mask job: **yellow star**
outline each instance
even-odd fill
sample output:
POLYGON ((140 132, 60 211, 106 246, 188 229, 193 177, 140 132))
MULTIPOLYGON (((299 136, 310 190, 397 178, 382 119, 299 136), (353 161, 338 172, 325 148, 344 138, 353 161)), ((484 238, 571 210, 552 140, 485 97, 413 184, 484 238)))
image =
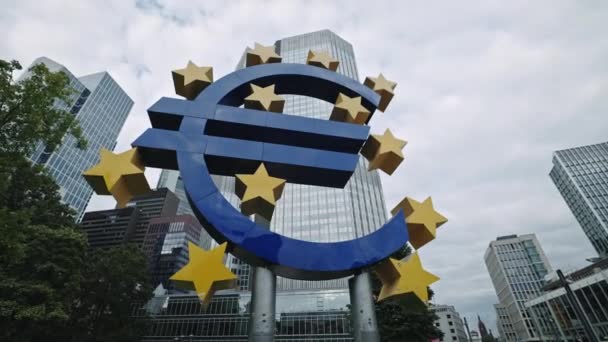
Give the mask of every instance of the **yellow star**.
POLYGON ((401 261, 391 258, 382 262, 376 266, 374 270, 380 279, 383 285, 377 301, 379 301, 392 297, 400 298, 415 299, 426 304, 428 301, 428 286, 438 280, 438 277, 424 270, 419 257, 416 252, 403 261, 401 261))
POLYGON ((183 96, 189 100, 193 100, 202 91, 213 82, 213 67, 200 67, 191 61, 189 61, 186 68, 174 70, 172 72, 173 81, 176 94, 183 96))
POLYGON ((370 88, 375 92, 381 97, 378 109, 384 112, 392 99, 394 95, 394 90, 397 85, 397 83, 388 80, 380 73, 377 78, 369 77, 365 78, 364 85, 370 88))
POLYGON ((124 207, 129 200, 134 196, 147 193, 150 189, 144 174, 145 167, 140 159, 136 148, 124 152, 119 154, 115 154, 106 149, 101 149, 100 154, 101 158, 100 162, 91 168, 83 172, 83 176, 96 193, 102 195, 113 195, 117 202, 119 207, 124 207))
POLYGON ((325 51, 317 51, 309 50, 307 58, 307 64, 323 68, 334 71, 336 71, 339 65, 339 61, 331 56, 325 51))
POLYGON ((275 84, 265 87, 261 87, 254 84, 250 84, 252 92, 249 96, 245 98, 244 104, 246 108, 275 112, 282 113, 285 101, 282 97, 277 95, 275 92, 275 84))
POLYGON ((260 64, 273 63, 281 63, 282 57, 275 52, 274 46, 264 46, 258 43, 255 43, 255 49, 248 48, 246 55, 246 67, 248 67, 260 64))
POLYGON ((407 143, 407 141, 401 140, 395 137, 389 129, 387 129, 383 135, 370 135, 370 136, 362 148, 361 153, 369 162, 369 170, 380 169, 386 173, 391 175, 402 162, 404 158, 402 150, 407 143))
POLYGON ((341 93, 339 93, 330 117, 330 120, 359 124, 365 124, 370 116, 370 111, 365 108, 361 103, 361 97, 349 97, 341 93))
POLYGON ((186 265, 169 278, 179 287, 185 290, 194 290, 201 300, 204 305, 209 303, 215 291, 223 290, 235 287, 237 276, 228 269, 224 264, 224 255, 227 244, 226 242, 215 248, 209 251, 205 251, 191 242, 188 242, 189 257, 189 261, 186 265))
POLYGON ((431 197, 429 197, 421 203, 409 197, 406 197, 391 211, 392 215, 396 215, 400 209, 403 209, 406 219, 409 235, 409 240, 413 247, 417 249, 436 238, 436 229, 440 226, 447 222, 447 219, 434 209, 431 197))
POLYGON ((246 215, 258 214, 270 221, 277 201, 281 196, 286 180, 269 176, 263 162, 258 168, 255 173, 251 175, 245 174, 236 174, 235 192, 241 200, 241 212, 246 215))

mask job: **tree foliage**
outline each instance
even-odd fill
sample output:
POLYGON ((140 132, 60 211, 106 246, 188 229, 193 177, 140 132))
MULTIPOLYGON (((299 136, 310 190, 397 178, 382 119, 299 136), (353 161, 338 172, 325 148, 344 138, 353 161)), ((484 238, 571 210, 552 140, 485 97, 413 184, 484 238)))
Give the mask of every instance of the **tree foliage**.
POLYGON ((73 90, 69 86, 69 78, 63 72, 51 73, 44 64, 37 64, 30 69, 28 76, 17 82, 13 81, 14 71, 23 69, 17 61, 8 62, 0 59, 0 153, 6 153, 26 155, 31 153, 37 142, 44 142, 50 151, 60 144, 65 134, 70 133, 75 137, 80 147, 85 147, 86 143, 75 116, 65 109, 73 100, 73 90), (54 104, 65 104, 63 106, 54 104))
POLYGON ((73 341, 135 341, 143 334, 146 328, 146 320, 132 320, 130 303, 145 303, 151 298, 152 292, 151 284, 147 270, 145 257, 136 246, 127 245, 107 250, 95 250, 88 254, 87 267, 84 271, 79 300, 75 305, 72 316, 74 325, 80 327, 77 338, 73 338, 73 341))
POLYGON ((129 319, 131 302, 144 302, 151 297, 152 291, 146 270, 145 257, 137 248, 129 246, 107 250, 88 250, 84 236, 75 223, 72 211, 60 201, 55 183, 40 167, 31 165, 24 157, 20 158, 0 156, 0 280, 0 340, 20 342, 39 341, 136 341, 143 329, 142 322, 129 319))
POLYGON ((77 298, 85 259, 86 241, 75 225, 71 210, 61 203, 57 191, 57 187, 51 178, 45 175, 40 167, 31 166, 28 160, 22 157, 1 155, 0 163, 0 280, 0 336, 12 341, 32 341, 52 333, 62 332, 69 318, 71 305, 77 298))
POLYGON ((41 341, 136 341, 141 329, 141 322, 128 319, 131 301, 144 301, 151 297, 152 291, 148 278, 143 254, 137 249, 128 247, 102 251, 89 251, 85 238, 75 222, 74 213, 69 207, 61 202, 57 185, 41 166, 31 164, 26 157, 36 143, 41 141, 52 147, 60 143, 63 136, 70 132, 83 143, 75 118, 68 112, 59 110, 52 105, 69 97, 67 77, 60 73, 51 73, 42 65, 31 69, 31 77, 16 83, 12 83, 12 71, 20 69, 19 62, 0 61, 0 341, 28 342, 41 341))
MULTIPOLYGON (((386 300, 376 304, 376 313, 380 335, 383 342, 398 342, 402 341, 427 342, 434 338, 442 338, 443 334, 434 324, 438 317, 427 308, 413 307, 407 301, 393 300, 386 300)), ((412 250, 407 244, 390 257, 397 259, 402 259, 408 256, 412 250)), ((382 286, 380 281, 372 272, 372 288, 375 296, 377 297, 382 286)), ((429 299, 431 299, 434 293, 429 287, 429 299)))

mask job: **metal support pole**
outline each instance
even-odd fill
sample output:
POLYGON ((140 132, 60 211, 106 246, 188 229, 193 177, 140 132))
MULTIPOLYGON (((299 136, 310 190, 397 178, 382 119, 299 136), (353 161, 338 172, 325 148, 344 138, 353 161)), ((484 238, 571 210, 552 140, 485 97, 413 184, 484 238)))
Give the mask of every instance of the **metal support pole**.
POLYGON ((380 342, 380 338, 377 323, 369 273, 363 272, 349 279, 349 287, 351 303, 351 312, 353 332, 355 342, 380 342))
MULTIPOLYGON (((248 338, 248 341, 257 342, 274 342, 275 324, 276 288, 276 275, 270 270, 261 266, 254 267, 253 278, 248 338)), ((270 222, 258 215, 254 215, 254 219, 256 223, 270 228, 270 222)))
POLYGON ((582 309, 578 301, 563 274, 561 270, 559 269, 556 271, 561 283, 564 288, 566 292, 566 296, 571 305, 574 309, 577 316, 582 322, 584 331, 591 342, 599 342, 598 338, 594 331, 589 319, 582 309))

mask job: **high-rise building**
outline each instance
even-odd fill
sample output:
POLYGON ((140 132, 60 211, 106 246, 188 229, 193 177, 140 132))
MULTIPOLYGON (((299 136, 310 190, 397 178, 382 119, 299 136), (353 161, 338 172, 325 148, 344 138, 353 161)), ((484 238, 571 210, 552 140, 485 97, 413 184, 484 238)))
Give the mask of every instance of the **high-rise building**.
POLYGON ((444 336, 440 341, 445 342, 453 341, 464 342, 468 341, 463 321, 453 305, 430 305, 429 310, 438 316, 438 320, 434 323, 437 328, 443 332, 444 336))
POLYGON ((574 296, 574 303, 569 299, 565 287, 555 276, 544 286, 542 294, 528 301, 526 305, 529 309, 536 324, 537 331, 544 336, 543 341, 587 341, 592 340, 585 328, 583 322, 589 322, 596 340, 603 341, 608 340, 608 257, 596 261, 592 264, 564 276, 574 296), (580 314, 573 306, 578 305, 580 309, 580 314))
POLYGON ((90 248, 109 248, 128 243, 130 237, 135 230, 139 216, 139 211, 134 206, 125 208, 97 211, 89 212, 85 213, 79 225, 87 237, 88 243, 90 248))
POLYGON ((500 304, 494 304, 494 308, 496 312, 496 318, 498 333, 503 340, 507 342, 506 335, 508 331, 510 334, 514 335, 514 329, 508 313, 505 306, 500 304))
POLYGON ((136 207, 140 212, 135 229, 129 239, 129 241, 140 247, 142 246, 147 233, 150 220, 157 217, 168 217, 175 216, 176 214, 179 203, 179 199, 169 189, 161 188, 160 189, 154 190, 142 195, 134 196, 126 205, 126 207, 136 207))
POLYGON ((189 254, 188 243, 191 242, 205 249, 209 249, 211 245, 211 241, 210 237, 201 241, 201 234, 203 229, 199 222, 192 215, 177 215, 179 216, 160 217, 152 218, 149 222, 148 229, 142 247, 143 252, 146 254, 148 260, 152 282, 155 287, 162 284, 165 289, 174 289, 173 285, 168 279, 189 262, 189 254))
MULTIPOLYGON (((367 235, 386 222, 387 217, 385 204, 379 174, 375 171, 367 171, 368 164, 366 158, 360 158, 359 164, 347 185, 342 189, 296 184, 286 184, 282 197, 277 203, 270 229, 287 237, 318 242, 331 242, 347 240, 367 235)), ((355 57, 352 45, 328 29, 278 40, 275 44, 275 49, 282 57, 282 63, 305 63, 309 50, 326 51, 340 62, 337 72, 354 79, 359 79, 355 57)), ((283 112, 286 115, 295 115, 323 119, 329 118, 334 105, 317 99, 295 95, 283 95, 286 101, 283 112)), ((331 289, 342 289, 348 287, 347 281, 343 279, 324 281, 307 281, 287 279, 279 277, 277 281, 277 290, 331 289)), ((240 199, 234 194, 234 177, 213 176, 218 188, 233 205, 238 208, 240 199)), ((173 189, 176 194, 184 193, 182 183, 177 171, 166 171, 162 173, 158 186, 173 189)), ((231 268, 248 268, 233 257, 231 268)), ((237 69, 244 67, 244 56, 237 65, 237 69)), ((249 284, 242 284, 241 289, 247 289, 249 284)))
POLYGON ((107 210, 93 211, 87 212, 80 223, 80 226, 86 234, 91 248, 95 248, 99 247, 103 248, 115 246, 127 243, 134 243, 138 248, 142 246, 148 230, 148 225, 151 219, 158 217, 175 216, 179 199, 172 192, 167 189, 157 189, 146 194, 134 197, 128 202, 125 208, 119 208, 107 210))
MULTIPOLYGON (((75 138, 70 135, 66 136, 61 145, 52 150, 40 142, 36 147, 30 158, 33 162, 45 166, 60 188, 60 194, 63 201, 76 211, 78 220, 80 220, 92 195, 93 191, 81 175, 83 171, 95 165, 99 160, 99 152, 102 147, 111 150, 115 147, 117 138, 133 105, 133 101, 107 72, 101 72, 79 77, 74 76, 66 67, 46 57, 40 57, 33 62, 31 66, 42 63, 51 71, 56 72, 60 71, 66 74, 70 81, 69 85, 74 91, 74 95, 70 99, 69 103, 56 103, 55 107, 68 111, 77 117, 88 144, 86 150, 77 148, 75 138)), ((28 77, 30 72, 26 72, 21 78, 28 77)))
POLYGON ((553 158, 553 167, 550 173, 551 178, 595 249, 600 256, 608 256, 608 142, 598 144, 578 147, 554 152, 553 158))
POLYGON ((171 217, 175 216, 179 200, 172 192, 165 188, 148 192, 143 195, 136 196, 129 201, 125 208, 119 208, 108 210, 95 211, 86 213, 79 225, 87 235, 90 247, 95 248, 99 247, 104 248, 111 247, 127 243, 132 243, 138 247, 142 247, 151 219, 158 217, 171 217))
POLYGON ((520 236, 514 235, 500 237, 491 242, 485 253, 484 260, 500 303, 500 313, 497 308, 498 327, 502 337, 508 342, 537 340, 537 336, 531 316, 525 306, 525 302, 532 297, 539 295, 544 284, 544 278, 552 269, 534 233, 520 236), (506 315, 510 319, 505 323, 502 318, 506 315))

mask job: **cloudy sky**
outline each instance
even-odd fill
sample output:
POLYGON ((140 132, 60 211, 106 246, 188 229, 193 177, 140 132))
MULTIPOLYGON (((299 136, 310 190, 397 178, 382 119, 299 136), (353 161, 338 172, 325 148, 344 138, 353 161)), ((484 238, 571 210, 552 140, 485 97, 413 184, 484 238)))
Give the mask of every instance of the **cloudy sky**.
MULTIPOLYGON (((374 116, 372 132, 381 132, 389 126, 396 135, 410 141, 405 149, 406 161, 392 177, 382 176, 388 205, 392 208, 405 194, 420 199, 432 194, 435 204, 451 221, 438 231, 438 239, 420 251, 425 267, 443 279, 434 286, 437 303, 454 304, 460 312, 471 319, 478 313, 493 326, 495 317, 492 306, 497 300, 482 259, 488 243, 499 235, 536 233, 554 268, 570 269, 585 264, 584 258, 595 253, 548 177, 553 150, 606 141, 608 130, 608 3, 601 1, 419 1, 342 1, 282 1, 270 2, 204 1, 16 1, 0 0, 0 58, 20 60, 24 66, 42 54, 57 60, 78 76, 107 69, 136 103, 118 141, 117 151, 128 149, 130 142, 149 126, 145 109, 159 97, 173 93, 170 70, 184 65, 188 59, 213 67, 216 78, 232 71, 245 47, 257 42, 267 45, 282 37, 328 28, 354 44, 361 78, 381 72, 399 84, 388 112, 374 116)), ((113 201, 95 197, 89 209, 109 208, 113 201)), ((151 169, 147 175, 154 185, 160 172, 151 169)))

